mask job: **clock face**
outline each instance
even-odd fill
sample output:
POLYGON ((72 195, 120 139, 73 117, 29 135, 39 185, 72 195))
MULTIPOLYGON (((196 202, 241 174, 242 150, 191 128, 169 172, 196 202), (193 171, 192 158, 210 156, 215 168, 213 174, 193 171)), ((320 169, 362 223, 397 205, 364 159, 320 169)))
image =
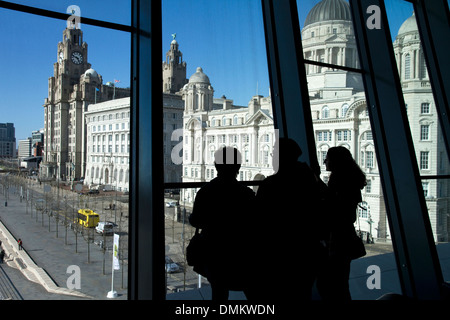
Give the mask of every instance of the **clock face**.
POLYGON ((82 63, 83 61, 83 57, 81 53, 77 51, 74 51, 71 56, 71 59, 73 63, 78 65, 82 63))

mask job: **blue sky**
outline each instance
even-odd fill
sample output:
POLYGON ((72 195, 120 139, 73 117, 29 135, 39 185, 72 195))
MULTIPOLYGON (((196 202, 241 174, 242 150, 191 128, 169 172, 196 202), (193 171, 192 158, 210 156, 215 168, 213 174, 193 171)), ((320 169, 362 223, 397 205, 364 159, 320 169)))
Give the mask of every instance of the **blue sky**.
MULTIPOLYGON (((260 0, 163 0, 162 60, 164 60, 174 32, 187 65, 187 78, 194 73, 197 67, 202 67, 210 79, 217 98, 224 95, 238 105, 246 105, 252 96, 257 93, 265 96, 269 95, 269 84, 260 0)), ((62 33, 65 27, 65 21, 50 19, 4 9, 0 9, 0 34, 2 38, 2 50, 0 50, 0 68, 2 76, 0 80, 0 122, 14 122, 17 142, 31 135, 32 131, 43 127, 43 104, 47 94, 48 78, 53 75, 53 65, 57 60, 57 43, 62 40, 62 33)), ((81 28, 84 34, 84 41, 88 43, 88 60, 96 71, 102 75, 104 83, 117 79, 121 81, 117 86, 129 88, 130 37, 126 32, 108 30, 83 24, 83 17, 107 20, 123 24, 130 24, 130 6, 128 1, 122 0, 32 0, 15 0, 14 2, 66 13, 68 5, 77 4, 81 10, 81 28)), ((412 7, 402 0, 389 0, 386 5, 390 14, 391 31, 395 34, 403 21, 411 15, 412 7)), ((308 12, 319 0, 297 0, 300 7, 299 19, 302 26, 308 12)))

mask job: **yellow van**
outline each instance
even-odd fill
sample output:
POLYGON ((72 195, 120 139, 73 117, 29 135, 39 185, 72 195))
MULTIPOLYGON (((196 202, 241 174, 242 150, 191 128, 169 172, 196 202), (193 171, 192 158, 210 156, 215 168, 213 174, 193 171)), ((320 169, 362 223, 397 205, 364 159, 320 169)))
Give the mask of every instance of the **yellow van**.
POLYGON ((89 209, 80 209, 78 212, 77 222, 81 225, 88 228, 95 227, 97 226, 100 219, 98 214, 89 209))

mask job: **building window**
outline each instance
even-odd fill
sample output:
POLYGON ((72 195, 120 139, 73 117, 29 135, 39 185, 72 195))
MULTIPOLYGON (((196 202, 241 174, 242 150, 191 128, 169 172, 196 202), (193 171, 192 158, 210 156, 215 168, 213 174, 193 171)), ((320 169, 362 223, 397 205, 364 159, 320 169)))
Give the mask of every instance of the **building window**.
POLYGON ((420 154, 420 169, 427 170, 429 169, 429 152, 427 151, 421 151, 420 154))
POLYGON ((429 140, 429 125, 421 125, 420 130, 421 130, 420 133, 420 139, 423 140, 429 140))
POLYGON ((324 106, 322 109, 322 118, 325 119, 329 118, 329 108, 328 106, 324 106))
POLYGON ((410 59, 410 55, 408 54, 406 54, 405 59, 405 65, 404 76, 405 80, 410 79, 410 71, 411 73, 410 67, 410 63, 411 63, 410 59))
POLYGON ((429 114, 430 112, 430 104, 428 103, 422 103, 421 106, 421 114, 429 114))
POLYGON ((373 151, 366 151, 366 168, 374 168, 374 155, 373 151))
POLYGON ((429 197, 429 182, 422 182, 422 186, 424 194, 425 199, 426 198, 429 197))
POLYGON ((364 202, 360 202, 362 203, 358 205, 358 213, 360 218, 365 218, 367 219, 369 215, 369 204, 368 206, 367 202, 363 201, 364 202))
POLYGON ((420 51, 419 58, 419 77, 422 79, 426 78, 427 73, 427 69, 425 60, 423 51, 420 51))
POLYGON ((366 182, 366 184, 365 189, 366 193, 371 193, 372 189, 371 191, 372 184, 372 180, 368 179, 366 182))
POLYGON ((327 131, 317 131, 316 136, 317 141, 331 141, 331 136, 332 138, 331 132, 327 131))
POLYGON ((349 108, 349 105, 346 104, 342 106, 341 113, 341 117, 345 117, 347 112, 349 108))
POLYGON ((347 130, 340 130, 336 131, 336 137, 337 141, 350 141, 351 139, 351 131, 347 130))

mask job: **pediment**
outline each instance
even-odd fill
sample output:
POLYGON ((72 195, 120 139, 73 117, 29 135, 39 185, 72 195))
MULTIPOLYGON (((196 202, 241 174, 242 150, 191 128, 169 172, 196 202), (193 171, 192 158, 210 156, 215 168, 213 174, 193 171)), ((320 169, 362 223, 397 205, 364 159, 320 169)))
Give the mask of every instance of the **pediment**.
POLYGON ((259 110, 249 118, 245 123, 247 125, 251 124, 255 125, 268 124, 273 124, 273 118, 265 112, 263 110, 259 110))
POLYGON ((339 43, 348 42, 348 40, 344 37, 337 35, 333 34, 333 35, 326 39, 325 42, 326 43, 339 43))

